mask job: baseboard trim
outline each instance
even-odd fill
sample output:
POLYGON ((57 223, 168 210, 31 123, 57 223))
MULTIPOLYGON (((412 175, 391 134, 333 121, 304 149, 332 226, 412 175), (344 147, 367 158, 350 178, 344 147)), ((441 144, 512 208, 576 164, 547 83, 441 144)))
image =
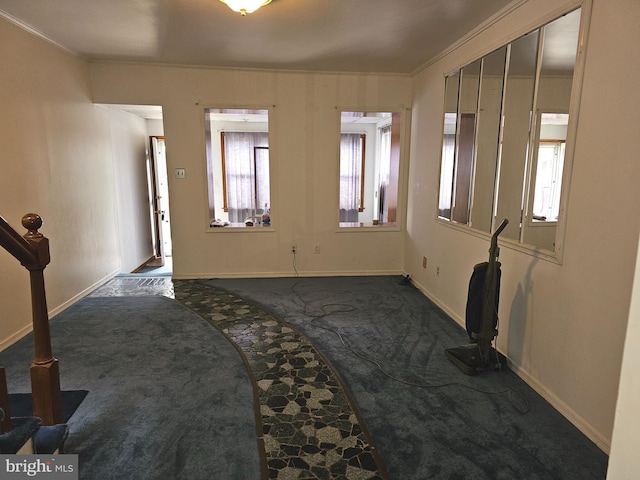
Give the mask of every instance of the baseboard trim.
MULTIPOLYGON (((57 315, 65 310, 89 294, 115 277, 119 272, 119 270, 115 270, 73 297, 53 309, 49 310, 48 315, 49 321, 57 315)), ((23 338, 33 331, 33 326, 31 322, 12 335, 8 337, 0 343, 0 351, 2 351, 9 347, 23 338)))
POLYGON ((374 271, 368 270, 366 271, 344 271, 340 272, 330 271, 313 271, 269 272, 214 273, 173 274, 172 278, 178 280, 226 278, 278 278, 301 277, 324 277, 347 276, 371 276, 400 275, 404 273, 400 270, 388 271, 374 271))
POLYGON ((119 273, 119 269, 112 272, 99 280, 60 305, 49 311, 49 318, 51 319, 88 295, 101 286, 105 284, 112 279, 119 273))
POLYGON ((134 274, 138 272, 143 268, 150 262, 154 260, 159 257, 157 257, 154 255, 150 256, 145 262, 141 264, 137 267, 131 272, 129 273, 134 273, 134 274))
MULTIPOLYGON (((579 415, 563 401, 542 384, 535 379, 530 373, 514 362, 503 351, 497 350, 507 357, 509 368, 528 385, 541 396, 561 414, 604 452, 609 455, 611 444, 610 440, 606 438, 599 432, 594 429, 584 418, 579 415)), ((418 282, 412 279, 414 286, 430 300, 440 308, 455 321, 464 328, 465 320, 453 312, 434 295, 427 289, 418 282)))
POLYGON ((447 305, 443 303, 431 292, 419 283, 412 278, 411 281, 413 285, 431 301, 435 304, 441 309, 450 317, 463 328, 465 328, 465 320, 450 309, 447 305))
POLYGON ((556 409, 560 413, 593 442, 605 453, 609 455, 611 445, 610 440, 606 438, 592 427, 587 421, 573 410, 563 401, 518 365, 510 360, 508 360, 509 368, 556 409))
POLYGON ((4 350, 23 338, 31 332, 33 328, 31 323, 19 330, 15 333, 0 343, 0 352, 4 350))

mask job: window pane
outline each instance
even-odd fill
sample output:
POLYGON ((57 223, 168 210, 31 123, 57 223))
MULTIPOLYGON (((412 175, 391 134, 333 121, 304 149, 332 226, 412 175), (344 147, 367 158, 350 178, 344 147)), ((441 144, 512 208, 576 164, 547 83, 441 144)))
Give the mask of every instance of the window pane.
POLYGON ((547 143, 541 143, 538 150, 533 210, 533 219, 537 221, 557 221, 559 212, 559 208, 564 158, 565 142, 549 142, 547 143))
POLYGON ((359 210, 362 173, 363 137, 359 134, 341 134, 340 157, 340 222, 357 222, 359 210))
POLYGON ((453 200, 453 185, 455 161, 455 152, 457 125, 457 119, 459 88, 460 83, 459 78, 459 71, 445 78, 445 104, 443 132, 444 132, 443 139, 440 177, 440 182, 438 216, 444 218, 451 219, 451 215, 453 200))
POLYGON ((261 146, 254 149, 256 173, 256 185, 255 189, 256 195, 256 205, 257 211, 264 213, 269 209, 270 203, 270 193, 269 186, 270 182, 269 167, 269 151, 268 147, 261 146))
POLYGON ((395 225, 397 212, 398 184, 400 153, 401 114, 392 112, 342 111, 341 117, 339 199, 339 215, 340 227, 356 227, 376 225, 395 225))
POLYGON ((241 227, 261 224, 263 214, 271 209, 270 194, 268 119, 268 110, 214 109, 205 109, 205 120, 210 226, 224 226, 241 227))
POLYGON ((478 105, 478 94, 480 75, 480 59, 467 66, 461 70, 459 110, 458 112, 457 153, 454 170, 454 202, 452 208, 451 220, 458 223, 468 224, 469 220, 471 187, 472 175, 475 157, 475 139, 476 117, 478 105))
POLYGON ((484 232, 491 232, 493 204, 499 147, 499 135, 506 54, 507 48, 503 47, 482 58, 482 69, 478 107, 478 115, 476 129, 476 155, 474 167, 470 220, 469 225, 484 232))
POLYGON ((520 241, 521 221, 524 197, 523 187, 527 171, 530 131, 533 106, 537 61, 538 31, 534 31, 512 42, 510 52, 502 113, 503 117, 502 140, 497 182, 496 215, 496 223, 506 218, 510 222, 509 226, 501 236, 520 241))

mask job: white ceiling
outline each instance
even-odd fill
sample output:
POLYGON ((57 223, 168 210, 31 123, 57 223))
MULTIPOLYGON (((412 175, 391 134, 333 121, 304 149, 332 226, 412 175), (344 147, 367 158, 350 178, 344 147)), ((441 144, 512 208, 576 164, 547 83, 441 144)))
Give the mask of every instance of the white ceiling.
POLYGON ((30 30, 87 59, 147 62, 183 65, 338 72, 413 73, 513 1, 511 0, 276 0, 252 14, 242 17, 217 0, 0 0, 0 15, 30 30))

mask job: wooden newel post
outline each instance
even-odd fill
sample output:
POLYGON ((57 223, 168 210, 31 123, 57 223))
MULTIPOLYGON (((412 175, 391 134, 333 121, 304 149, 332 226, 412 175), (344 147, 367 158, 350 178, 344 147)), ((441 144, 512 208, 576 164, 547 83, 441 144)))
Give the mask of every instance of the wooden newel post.
POLYGON ((30 369, 34 415, 42 419, 44 425, 52 425, 62 423, 61 400, 58 360, 53 357, 51 343, 43 273, 45 267, 50 263, 49 248, 49 240, 37 231, 42 225, 42 220, 38 214, 27 214, 22 219, 22 225, 29 231, 23 236, 29 244, 34 255, 34 263, 22 264, 30 271, 34 343, 34 359, 30 369))

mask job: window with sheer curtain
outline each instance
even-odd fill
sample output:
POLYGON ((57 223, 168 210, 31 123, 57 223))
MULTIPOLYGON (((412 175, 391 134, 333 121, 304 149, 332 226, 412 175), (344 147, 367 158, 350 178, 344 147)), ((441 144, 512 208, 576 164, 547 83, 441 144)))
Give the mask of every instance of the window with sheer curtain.
POLYGON ((259 132, 222 132, 224 191, 224 211, 228 213, 229 223, 243 223, 247 218, 258 215, 262 215, 270 206, 268 133, 259 132))
POLYGON ((340 197, 339 201, 340 213, 340 222, 358 222, 358 212, 363 211, 363 183, 362 181, 364 173, 364 144, 366 136, 362 134, 344 133, 341 134, 340 151, 340 197))
POLYGON ((339 225, 340 229, 379 227, 395 227, 398 213, 398 195, 402 137, 403 112, 377 111, 362 111, 340 110, 339 161, 339 225))
POLYGON ((209 227, 244 227, 252 225, 272 226, 271 217, 269 137, 269 110, 252 108, 204 108, 205 143, 209 223, 209 227), (268 213, 268 221, 262 222, 264 213, 268 213))

